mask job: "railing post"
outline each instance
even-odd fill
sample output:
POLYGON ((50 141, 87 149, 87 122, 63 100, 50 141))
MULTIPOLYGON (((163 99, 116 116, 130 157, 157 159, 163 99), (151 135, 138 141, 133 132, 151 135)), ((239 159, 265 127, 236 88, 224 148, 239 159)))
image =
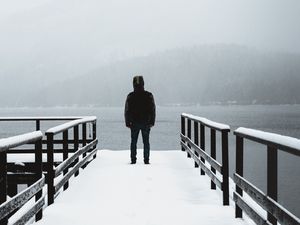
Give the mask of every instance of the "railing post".
MULTIPOLYGON (((211 157, 214 159, 216 159, 216 130, 211 128, 211 142, 210 140, 211 144, 211 157)), ((212 180, 211 182, 211 188, 212 190, 216 190, 216 185, 212 180)), ((216 174, 216 170, 211 166, 211 169, 212 173, 216 174)))
MULTIPOLYGON (((42 139, 41 139, 37 141, 36 140, 35 147, 35 156, 36 176, 36 180, 38 180, 42 178, 43 167, 42 154, 42 139)), ((36 214, 35 219, 37 221, 41 220, 43 216, 43 211, 42 209, 36 214)), ((36 202, 41 198, 43 193, 43 189, 42 188, 35 196, 35 198, 36 202)))
MULTIPOLYGON (((195 145, 197 145, 198 147, 199 143, 199 129, 198 122, 196 121, 194 121, 194 141, 195 145)), ((199 168, 199 166, 196 162, 195 160, 195 168, 199 168)), ((196 156, 199 156, 198 152, 195 150, 195 152, 194 152, 196 156)))
MULTIPOLYGON (((205 150, 205 127, 202 123, 200 126, 200 147, 204 152, 205 150)), ((205 171, 201 169, 201 175, 205 175, 205 171)), ((204 158, 202 158, 201 156, 201 160, 204 164, 205 162, 204 158)))
POLYGON ((40 120, 36 120, 36 131, 39 131, 40 129, 40 120))
MULTIPOLYGON (((85 122, 83 125, 82 123, 82 147, 86 146, 87 142, 87 127, 85 122)), ((83 157, 86 157, 86 153, 87 155, 86 151, 84 154, 83 152, 83 157)), ((88 165, 86 164, 81 167, 84 168, 88 165)))
POLYGON ((48 195, 48 205, 50 205, 54 203, 55 188, 54 187, 54 154, 53 135, 54 137, 53 133, 48 133, 46 134, 47 138, 47 177, 48 195))
MULTIPOLYGON (((185 136, 185 117, 181 116, 181 134, 185 136)), ((185 148, 183 147, 180 149, 183 151, 185 151, 185 148)), ((183 142, 185 142, 184 139, 183 142)))
POLYGON ((222 169, 223 181, 222 185, 223 191, 223 205, 229 205, 229 165, 228 146, 228 132, 226 131, 222 131, 222 169))
MULTIPOLYGON (((267 154, 267 195, 274 200, 277 201, 278 187, 278 151, 275 147, 269 146, 268 145, 267 154)), ((278 224, 277 223, 277 221, 275 217, 270 213, 268 213, 268 221, 274 225, 278 224)))
MULTIPOLYGON (((4 152, 0 152, 0 204, 6 202, 7 198, 7 154, 5 150, 4 152)), ((6 218, 2 218, 4 219, 0 220, 0 225, 7 225, 8 223, 8 219, 6 218)))
MULTIPOLYGON (((187 123, 188 121, 187 126, 188 126, 187 129, 187 136, 190 140, 191 138, 191 120, 189 119, 187 119, 187 123)), ((189 152, 187 152, 187 157, 190 158, 191 158, 191 154, 190 156, 189 152)), ((191 148, 191 147, 188 143, 188 147, 191 148)))
MULTIPOLYGON (((239 136, 236 136, 236 173, 242 177, 243 177, 243 158, 244 152, 243 154, 244 148, 243 138, 239 136)), ((236 203, 235 208, 235 217, 238 218, 242 218, 243 212, 242 214, 242 210, 236 203)), ((236 192, 241 196, 243 196, 243 192, 241 188, 237 185, 236 186, 236 192)))
MULTIPOLYGON (((74 146, 75 152, 77 152, 79 148, 79 125, 75 125, 77 126, 74 126, 74 146)), ((75 172, 75 177, 79 175, 79 170, 75 172)), ((76 165, 79 161, 79 159, 76 159, 75 162, 76 165)))
MULTIPOLYGON (((65 130, 63 133, 63 160, 69 159, 68 158, 69 145, 68 138, 68 130, 65 130)), ((67 181, 64 186, 63 190, 67 190, 69 186, 69 181, 67 181)), ((68 172, 68 168, 67 168, 63 171, 63 175, 67 174, 68 172)))
MULTIPOLYGON (((85 122, 83 125, 82 123, 82 147, 84 147, 87 143, 87 136, 86 138, 87 134, 87 129, 86 131, 87 127, 85 122)), ((84 153, 83 156, 84 158, 86 155, 86 153, 84 153)))
MULTIPOLYGON (((93 123, 93 140, 96 140, 97 138, 97 123, 96 119, 93 123)), ((96 157, 96 154, 94 154, 93 159, 97 158, 96 157)), ((94 150, 96 147, 95 145, 94 150)))

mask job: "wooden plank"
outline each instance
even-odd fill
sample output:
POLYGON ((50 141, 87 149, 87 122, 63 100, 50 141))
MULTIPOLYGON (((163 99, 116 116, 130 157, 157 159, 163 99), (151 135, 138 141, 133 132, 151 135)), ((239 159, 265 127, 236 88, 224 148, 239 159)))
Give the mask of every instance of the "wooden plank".
MULTIPOLYGON (((0 152, 0 205, 5 204, 5 203, 7 199, 7 162, 7 155, 5 151, 4 152, 0 152)), ((1 211, 0 212, 0 225, 6 225, 8 221, 7 218, 3 218, 6 216, 2 216, 1 218, 1 211)), ((1 205, 0 208, 1 209, 1 205)))
MULTIPOLYGON (((64 140, 62 139, 57 139, 52 141, 54 142, 52 143, 57 144, 63 144, 64 142, 64 140)), ((68 144, 74 144, 75 141, 72 139, 68 139, 68 144)), ((81 144, 84 142, 81 138, 78 142, 81 144)), ((85 141, 89 142, 93 141, 93 139, 88 139, 85 141)), ((45 140, 42 141, 43 144, 47 144, 47 141, 45 140)))
POLYGON ((42 210, 42 209, 45 204, 45 199, 44 197, 42 198, 33 205, 33 207, 32 207, 19 219, 14 223, 12 224, 15 225, 24 225, 36 214, 41 210, 42 210))
MULTIPOLYGON (((200 147, 203 152, 205 152, 205 126, 202 124, 200 124, 200 147)), ((201 175, 205 175, 205 171, 201 169, 201 175)), ((200 158, 203 163, 205 164, 205 159, 202 157, 200 158)))
POLYGON ((8 201, 7 201, 0 206, 0 219, 4 218, 5 217, 11 213, 16 209, 21 207, 38 192, 42 189, 45 183, 45 177, 43 177, 35 183, 21 192, 17 195, 12 198, 8 201))
POLYGON ((210 156, 198 146, 191 141, 193 140, 191 140, 185 136, 181 135, 181 138, 190 144, 193 149, 202 157, 215 169, 220 173, 222 174, 222 165, 210 156))
MULTIPOLYGON (((186 134, 185 129, 186 129, 185 122, 185 117, 181 116, 181 136, 185 136, 185 132, 186 134)), ((186 150, 182 147, 181 150, 184 151, 186 150)))
POLYGON ((43 136, 43 133, 40 131, 36 131, 32 132, 19 135, 7 138, 0 139, 0 152, 6 151, 10 149, 10 148, 14 148, 28 143, 38 141, 36 140, 41 140, 43 136))
MULTIPOLYGON (((211 149, 211 154, 210 154, 212 159, 216 160, 216 131, 215 129, 211 129, 211 138, 210 142, 211 146, 210 145, 211 149)), ((211 181, 211 189, 214 190, 216 189, 216 187, 215 183, 211 181)), ((212 165, 211 167, 211 171, 215 174, 216 174, 216 170, 212 165)))
POLYGON ((190 153, 192 158, 194 159, 201 168, 210 178, 221 190, 223 190, 223 186, 222 183, 210 169, 206 167, 206 166, 192 151, 185 143, 181 142, 182 148, 183 146, 186 150, 186 151, 190 153))
MULTIPOLYGON (((241 176, 243 176, 243 170, 244 146, 244 142, 242 137, 236 136, 236 173, 240 175, 241 176)), ((242 210, 236 203, 235 210, 235 217, 238 218, 242 218, 242 214, 243 214, 242 210)), ((241 196, 243 196, 243 192, 241 188, 237 185, 236 186, 236 192, 241 196)))
MULTIPOLYGON (((83 125, 82 123, 82 147, 86 146, 87 142, 87 127, 85 122, 83 125)), ((83 157, 87 156, 86 155, 86 153, 83 153, 83 157)))
MULTIPOLYGON (((69 135, 69 131, 67 130, 63 132, 63 159, 64 161, 68 159, 69 158, 68 153, 69 153, 68 149, 69 149, 68 139, 69 135)), ((66 182, 64 186, 64 190, 67 190, 69 186, 69 182, 66 182)), ((68 167, 66 167, 63 171, 63 175, 67 174, 68 171, 68 167)), ((55 173, 56 175, 56 170, 55 173)))
POLYGON ((97 117, 93 116, 87 116, 89 117, 84 117, 80 119, 74 120, 51 128, 46 131, 46 134, 50 133, 54 135, 62 132, 71 128, 77 127, 78 126, 84 123, 88 123, 95 122, 97 119, 97 117))
MULTIPOLYGON (((191 121, 189 118, 187 121, 187 136, 190 140, 191 138, 191 121)), ((190 158, 191 158, 191 156, 187 151, 187 157, 190 158)), ((189 143, 188 146, 190 147, 189 143)))
MULTIPOLYGON (((77 125, 73 127, 73 132, 74 142, 75 140, 74 144, 74 148, 76 149, 79 149, 79 125, 77 125)), ((75 176, 78 176, 79 175, 79 171, 80 170, 76 171, 75 176)), ((79 160, 77 157, 74 162, 77 163, 79 162, 79 160)))
POLYGON ((59 176, 63 171, 64 170, 81 155, 87 152, 96 145, 97 145, 98 141, 98 139, 97 139, 92 142, 86 145, 85 147, 81 148, 73 155, 66 160, 61 163, 57 168, 56 166, 55 173, 55 177, 59 176))
POLYGON ((61 121, 66 120, 64 121, 73 120, 84 118, 82 117, 0 117, 0 121, 34 121, 38 120, 43 121, 61 121))
MULTIPOLYGON (((97 138, 97 120, 95 120, 92 124, 92 136, 93 140, 96 140, 97 138)), ((93 159, 95 159, 97 155, 98 154, 94 154, 93 159)), ((95 147, 96 149, 96 146, 95 147)))
MULTIPOLYGON (((42 156, 42 144, 41 140, 38 140, 35 144, 35 152, 36 150, 35 157, 36 171, 36 176, 37 180, 43 178, 43 170, 42 165, 43 167, 42 156)), ((42 199, 43 192, 42 188, 40 191, 36 193, 35 198, 36 202, 38 202, 41 197, 42 199)), ((36 215, 36 221, 37 221, 41 220, 43 215, 43 211, 41 209, 36 215)))
POLYGON ((53 170, 54 164, 54 156, 53 149, 54 145, 53 144, 54 136, 52 133, 48 133, 47 136, 47 182, 48 198, 48 202, 47 200, 48 206, 54 203, 54 196, 55 192, 54 187, 54 168, 53 170))
POLYGON ((223 205, 229 205, 229 164, 228 145, 228 132, 222 131, 222 166, 223 184, 223 205))
POLYGON ((248 216, 258 225, 271 225, 271 223, 270 223, 262 217, 247 204, 238 193, 234 192, 233 194, 233 198, 236 204, 244 211, 245 211, 248 216))
POLYGON ((95 149, 84 158, 76 164, 77 165, 73 167, 56 185, 55 188, 55 193, 57 193, 58 192, 60 188, 62 188, 67 181, 72 177, 72 175, 76 174, 76 173, 82 166, 88 162, 88 160, 96 154, 98 150, 96 149, 95 149))
POLYGON ((279 223, 284 224, 299 225, 300 223, 300 219, 291 213, 278 203, 266 195, 260 190, 244 178, 235 173, 233 179, 234 177, 234 182, 244 191, 256 202, 264 209, 268 212, 272 214, 278 221, 279 223))
POLYGON ((36 177, 35 173, 8 173, 7 178, 8 185, 9 184, 31 184, 35 182, 37 180, 36 177))
MULTIPOLYGON (((7 163, 7 168, 9 172, 16 173, 20 171, 22 173, 34 173, 35 171, 35 163, 33 162, 29 163, 25 163, 24 162, 25 166, 15 165, 15 163, 7 163)), ((46 171, 47 169, 48 163, 44 162, 43 165, 43 171, 46 171)), ((61 161, 57 161, 52 164, 56 167, 61 163, 61 161)))
MULTIPOLYGON (((273 199, 273 200, 277 201, 278 193, 278 151, 276 148, 268 146, 267 151, 267 195, 273 199)), ((270 213, 268 213, 268 220, 274 225, 278 224, 277 223, 276 218, 270 213)))
MULTIPOLYGON (((199 144, 199 123, 195 121, 194 122, 194 143, 197 147, 199 144)), ((199 166, 195 161, 194 167, 195 165, 195 168, 198 168, 199 166)), ((195 152, 194 152, 196 156, 199 156, 198 152, 195 150, 195 152)))
MULTIPOLYGON (((6 153, 11 154, 33 154, 35 153, 33 149, 11 149, 6 153)), ((63 153, 63 149, 61 148, 57 148, 52 151, 55 153, 63 153)), ((74 153, 75 151, 75 149, 73 148, 69 148, 68 152, 70 153, 74 153)), ((42 150, 43 154, 47 154, 47 150, 45 149, 42 150)))

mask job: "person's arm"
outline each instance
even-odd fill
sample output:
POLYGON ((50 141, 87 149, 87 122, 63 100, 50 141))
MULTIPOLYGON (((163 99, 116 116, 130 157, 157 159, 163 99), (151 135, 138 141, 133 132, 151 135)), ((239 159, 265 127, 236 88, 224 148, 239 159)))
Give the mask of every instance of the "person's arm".
POLYGON ((151 109, 150 118, 150 126, 154 126, 155 122, 156 114, 156 107, 154 98, 152 94, 151 93, 150 98, 151 109))
POLYGON ((126 127, 130 128, 131 125, 129 113, 129 98, 130 98, 128 94, 125 104, 124 114, 125 118, 125 123, 126 127))

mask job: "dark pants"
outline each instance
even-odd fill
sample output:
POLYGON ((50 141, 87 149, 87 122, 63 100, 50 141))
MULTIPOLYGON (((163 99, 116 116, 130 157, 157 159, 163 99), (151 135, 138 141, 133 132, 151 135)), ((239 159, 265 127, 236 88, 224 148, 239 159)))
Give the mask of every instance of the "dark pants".
POLYGON ((131 159, 132 161, 136 161, 137 149, 137 144, 139 132, 141 129, 143 141, 144 147, 144 160, 147 161, 149 160, 150 150, 149 136, 150 134, 150 127, 146 125, 142 124, 134 124, 131 128, 131 159))

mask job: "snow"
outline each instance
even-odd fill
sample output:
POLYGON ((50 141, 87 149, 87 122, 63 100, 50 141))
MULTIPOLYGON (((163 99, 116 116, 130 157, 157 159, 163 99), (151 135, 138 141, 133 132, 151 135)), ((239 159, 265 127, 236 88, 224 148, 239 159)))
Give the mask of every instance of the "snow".
POLYGON ((82 170, 79 176, 71 180, 69 189, 59 195, 54 204, 46 208, 44 212, 44 218, 36 224, 43 225, 63 224, 66 225, 99 224, 112 225, 124 224, 137 225, 165 225, 169 224, 176 225, 197 225, 201 224, 208 225, 213 224, 224 225, 233 224, 231 225, 253 224, 253 223, 243 219, 235 219, 233 203, 231 206, 222 206, 222 192, 210 190, 210 179, 206 176, 200 176, 200 169, 194 169, 194 164, 191 160, 186 158, 186 154, 180 151, 151 151, 151 165, 144 165, 142 158, 142 151, 139 150, 137 165, 129 165, 129 151, 118 151, 100 150, 96 159, 85 169, 82 170))
POLYGON ((20 146, 27 143, 32 142, 37 140, 42 139, 43 135, 41 131, 37 131, 33 132, 20 135, 2 139, 0 139, 0 152, 8 150, 10 148, 12 148, 20 146))
POLYGON ((55 134, 68 129, 77 125, 89 122, 95 121, 98 118, 94 116, 90 116, 88 117, 84 117, 80 119, 71 121, 57 126, 52 128, 48 129, 46 133, 51 133, 55 134))
MULTIPOLYGON (((237 133, 249 136, 256 138, 265 140, 266 141, 274 143, 274 144, 286 146, 290 148, 295 149, 300 151, 300 140, 295 138, 281 135, 252 129, 245 128, 241 127, 236 130, 235 133, 237 133)), ((298 156, 300 153, 299 151, 298 156)))
POLYGON ((216 129, 219 130, 230 130, 230 126, 225 124, 215 122, 202 117, 195 116, 190 114, 183 113, 182 116, 187 117, 193 120, 199 121, 199 122, 203 123, 203 124, 216 129))

